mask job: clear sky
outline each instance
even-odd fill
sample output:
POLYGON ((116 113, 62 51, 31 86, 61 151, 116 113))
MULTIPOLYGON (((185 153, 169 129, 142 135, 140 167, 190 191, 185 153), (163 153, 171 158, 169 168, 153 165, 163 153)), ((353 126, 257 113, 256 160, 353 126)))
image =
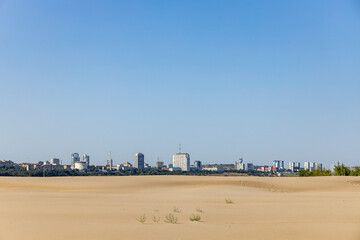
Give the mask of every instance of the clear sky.
POLYGON ((232 163, 242 155, 247 163, 270 164, 275 159, 290 161, 318 161, 328 166, 338 161, 351 165, 360 165, 360 1, 345 0, 219 1, 206 0, 156 1, 83 1, 61 0, 56 1, 0 0, 0 159, 9 159, 18 162, 35 162, 57 157, 69 164, 71 152, 88 153, 95 164, 104 164, 110 150, 115 164, 127 161, 134 162, 136 152, 144 153, 146 162, 154 164, 157 157, 169 164, 180 143, 184 152, 188 152, 192 160, 201 160, 205 163, 232 163))

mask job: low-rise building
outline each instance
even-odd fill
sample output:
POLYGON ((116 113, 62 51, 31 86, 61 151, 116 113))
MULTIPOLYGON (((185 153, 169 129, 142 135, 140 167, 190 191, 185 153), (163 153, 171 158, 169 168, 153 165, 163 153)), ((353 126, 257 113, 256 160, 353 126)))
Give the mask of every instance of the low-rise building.
POLYGON ((205 171, 211 171, 224 172, 225 171, 224 168, 218 167, 203 167, 202 170, 205 171))
POLYGON ((88 168, 87 162, 75 162, 75 163, 72 169, 75 169, 80 171, 83 172, 87 171, 87 166, 88 168))
POLYGON ((171 171, 179 171, 183 170, 179 167, 172 167, 167 170, 171 171))
POLYGON ((50 160, 50 164, 53 165, 60 165, 60 160, 57 158, 51 158, 50 160))

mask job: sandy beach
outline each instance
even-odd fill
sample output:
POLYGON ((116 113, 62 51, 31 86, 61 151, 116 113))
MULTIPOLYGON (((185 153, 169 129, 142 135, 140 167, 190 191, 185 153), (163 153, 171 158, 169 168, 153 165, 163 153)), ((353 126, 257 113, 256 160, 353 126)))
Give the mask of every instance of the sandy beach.
POLYGON ((360 239, 360 178, 354 177, 278 178, 234 177, 157 176, 131 176, 127 177, 67 177, 45 178, 0 178, 0 240, 29 239, 33 240, 52 239, 82 239, 86 240, 99 239, 183 239, 319 239, 360 239), (171 212, 178 220, 177 224, 164 223, 164 217, 171 212), (192 222, 188 219, 193 214, 202 216, 200 222, 192 222), (147 221, 143 224, 136 219, 144 214, 147 221), (229 199, 233 203, 226 203, 225 199, 229 199), (161 220, 154 223, 154 217, 161 220))

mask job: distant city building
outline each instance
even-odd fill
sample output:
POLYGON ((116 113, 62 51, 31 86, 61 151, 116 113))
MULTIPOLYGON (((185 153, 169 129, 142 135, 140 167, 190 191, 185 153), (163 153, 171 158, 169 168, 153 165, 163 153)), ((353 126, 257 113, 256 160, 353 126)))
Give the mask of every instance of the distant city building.
POLYGON ((322 164, 320 163, 315 163, 315 170, 322 170, 322 164))
POLYGON ((37 165, 36 164, 24 163, 23 164, 19 164, 20 167, 25 169, 27 171, 32 170, 37 168, 37 165))
POLYGON ((203 169, 202 168, 202 162, 198 160, 194 161, 194 167, 199 170, 203 169))
POLYGON ((13 162, 10 160, 4 160, 0 161, 0 167, 10 167, 14 166, 14 162, 13 162))
POLYGON ((167 170, 171 171, 181 171, 183 170, 179 167, 172 167, 167 170))
POLYGON ((323 163, 309 162, 304 162, 304 169, 307 170, 313 171, 316 170, 321 170, 323 169, 322 164, 323 163))
POLYGON ((112 168, 113 164, 113 161, 111 157, 111 153, 110 151, 110 156, 108 160, 107 161, 107 165, 106 166, 110 168, 112 168))
POLYGON ((202 168, 202 170, 207 171, 211 171, 224 172, 224 168, 220 167, 206 167, 202 168))
POLYGON ((251 163, 245 163, 245 169, 243 170, 249 171, 250 170, 254 170, 254 165, 251 163))
POLYGON ((116 167, 116 169, 117 171, 124 170, 124 165, 122 164, 118 164, 116 167))
POLYGON ((71 154, 72 159, 71 157, 71 165, 74 165, 76 161, 77 162, 80 162, 80 158, 78 153, 75 153, 71 154))
POLYGON ((86 163, 88 162, 84 162, 80 161, 82 162, 75 162, 74 167, 73 165, 73 169, 80 170, 78 171, 83 172, 87 171, 88 164, 86 163))
POLYGON ((112 167, 113 165, 113 160, 111 158, 107 160, 107 166, 112 167))
POLYGON ((156 168, 160 169, 164 167, 164 162, 160 161, 157 161, 156 164, 156 168))
POLYGON ((190 171, 190 155, 187 153, 178 153, 174 155, 173 156, 173 168, 181 168, 182 171, 190 171))
POLYGON ((50 164, 53 165, 60 165, 60 160, 57 158, 51 158, 50 160, 50 164))
POLYGON ((124 165, 124 167, 131 168, 132 168, 132 164, 129 162, 125 162, 124 165))
POLYGON ((87 154, 83 154, 85 155, 82 155, 82 162, 86 162, 88 166, 89 164, 90 166, 90 158, 87 154))
POLYGON ((283 170, 285 169, 284 165, 284 161, 280 160, 274 160, 273 163, 273 167, 277 168, 279 170, 283 170))
POLYGON ((268 172, 272 172, 277 170, 277 167, 265 166, 257 166, 257 170, 256 168, 257 171, 268 172))
POLYGON ((310 170, 311 171, 315 170, 315 162, 304 162, 304 169, 306 170, 310 170))
POLYGON ((144 158, 144 154, 140 153, 136 153, 135 156, 135 167, 139 169, 144 169, 145 167, 144 158))
POLYGON ((169 168, 173 168, 173 164, 169 163, 171 164, 168 164, 168 168, 171 169, 169 168))
POLYGON ((289 162, 289 168, 292 172, 297 171, 298 171, 302 168, 300 166, 300 162, 289 162))
POLYGON ((250 163, 245 163, 243 162, 243 158, 240 158, 239 161, 239 163, 235 162, 235 170, 243 170, 245 171, 254 170, 254 164, 250 163))

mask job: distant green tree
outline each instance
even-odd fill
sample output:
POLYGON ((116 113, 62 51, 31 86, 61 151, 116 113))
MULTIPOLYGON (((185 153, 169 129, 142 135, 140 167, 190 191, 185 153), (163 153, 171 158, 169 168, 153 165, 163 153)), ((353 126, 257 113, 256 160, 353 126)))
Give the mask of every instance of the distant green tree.
POLYGON ((326 169, 310 171, 311 170, 307 169, 305 170, 300 170, 299 173, 299 177, 303 177, 316 176, 331 176, 331 172, 330 170, 326 170, 326 169))
POLYGON ((335 175, 338 176, 347 176, 351 175, 351 170, 343 164, 340 165, 338 161, 337 167, 336 165, 335 168, 335 175))

